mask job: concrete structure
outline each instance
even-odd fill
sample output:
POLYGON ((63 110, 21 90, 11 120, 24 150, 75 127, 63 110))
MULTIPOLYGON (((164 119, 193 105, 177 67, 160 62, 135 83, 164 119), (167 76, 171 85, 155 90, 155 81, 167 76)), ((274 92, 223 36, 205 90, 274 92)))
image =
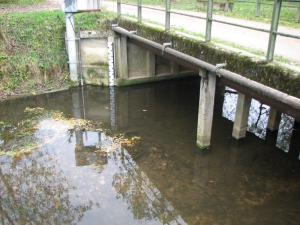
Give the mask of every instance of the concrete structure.
POLYGON ((281 117, 281 113, 278 111, 272 108, 270 110, 269 118, 267 126, 267 130, 268 129, 271 131, 277 131, 279 128, 280 121, 281 117))
MULTIPOLYGON (((84 76, 85 82, 88 84, 108 85, 108 72, 108 67, 101 72, 95 73, 91 76, 91 70, 99 69, 108 63, 107 38, 113 43, 114 49, 113 53, 114 57, 113 65, 114 71, 115 85, 120 86, 157 81, 190 76, 202 76, 201 81, 198 120, 197 144, 201 149, 205 148, 209 148, 210 144, 214 104, 214 96, 216 81, 216 76, 220 77, 220 81, 225 85, 231 87, 239 92, 239 97, 233 131, 232 135, 234 139, 240 140, 246 138, 246 132, 249 110, 252 96, 257 99, 277 110, 284 112, 296 118, 300 119, 300 100, 277 91, 259 83, 255 82, 240 75, 220 68, 228 64, 220 60, 218 65, 213 65, 176 50, 177 46, 190 46, 188 50, 193 51, 196 47, 201 49, 202 46, 190 45, 189 40, 181 39, 174 35, 165 34, 163 41, 151 41, 141 36, 142 29, 129 31, 117 26, 112 26, 113 33, 105 37, 87 37, 89 41, 82 39, 81 47, 84 76)), ((278 116, 273 117, 272 112, 269 121, 269 130, 275 130, 278 126, 278 116)), ((214 47, 208 50, 206 45, 201 51, 215 51, 214 47)), ((223 54, 218 49, 216 50, 216 54, 223 54)), ((248 61, 249 67, 244 69, 251 68, 252 64, 248 61)), ((224 52, 225 56, 230 56, 229 53, 224 52)), ((160 35, 160 32, 151 35, 160 35)), ((271 67, 263 67, 268 70, 271 67)), ((146 32, 153 32, 151 29, 146 32)), ((235 61, 240 61, 237 57, 235 61)))
POLYGON ((199 102, 198 123, 197 136, 197 144, 200 149, 204 149, 209 148, 210 144, 211 137, 211 133, 213 117, 214 101, 215 97, 216 81, 216 75, 213 73, 208 74, 208 72, 204 70, 200 70, 199 74, 201 77, 200 91, 199 102))
POLYGON ((233 131, 232 135, 234 139, 239 140, 244 139, 246 136, 246 132, 248 119, 250 106, 251 102, 251 98, 248 97, 240 93, 238 95, 238 100, 236 110, 236 114, 234 123, 233 127, 233 131))

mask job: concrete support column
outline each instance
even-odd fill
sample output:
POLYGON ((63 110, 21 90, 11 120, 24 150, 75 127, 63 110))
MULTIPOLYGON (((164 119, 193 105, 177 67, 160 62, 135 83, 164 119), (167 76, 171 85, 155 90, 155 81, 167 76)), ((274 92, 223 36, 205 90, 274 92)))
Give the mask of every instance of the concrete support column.
POLYGON ((172 74, 180 73, 179 72, 179 64, 176 63, 172 61, 170 61, 170 69, 172 74))
POLYGON ((155 54, 149 51, 146 51, 146 65, 147 75, 150 77, 155 76, 155 54))
POLYGON ((115 61, 116 67, 116 77, 124 79, 128 79, 128 69, 127 50, 127 40, 126 36, 120 36, 122 37, 118 37, 118 39, 115 43, 115 57, 116 63, 115 61))
POLYGON ((270 108, 269 118, 268 120, 267 129, 271 131, 277 131, 279 128, 279 126, 281 118, 281 112, 279 112, 276 110, 272 108, 270 108))
POLYGON ((252 99, 240 93, 238 95, 238 99, 237 103, 235 119, 233 127, 233 130, 232 137, 237 140, 244 139, 246 135, 247 125, 248 121, 249 113, 251 102, 252 99))
POLYGON ((69 62, 68 60, 69 65, 70 77, 71 81, 76 82, 78 82, 77 60, 76 41, 76 39, 74 27, 74 20, 73 13, 65 13, 66 25, 67 44, 68 48, 67 47, 69 62))
POLYGON ((213 73, 209 73, 208 71, 202 70, 200 68, 199 74, 202 78, 201 77, 200 91, 199 106, 198 117, 197 140, 197 146, 201 149, 209 148, 210 144, 212 126, 213 118, 214 100, 215 96, 216 80, 216 75, 213 73))

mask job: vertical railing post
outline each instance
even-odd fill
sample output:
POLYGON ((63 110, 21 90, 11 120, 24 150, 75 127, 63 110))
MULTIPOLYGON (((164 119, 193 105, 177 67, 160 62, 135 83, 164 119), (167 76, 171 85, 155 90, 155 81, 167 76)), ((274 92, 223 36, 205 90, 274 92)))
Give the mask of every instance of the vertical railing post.
POLYGON ((121 0, 117 0, 117 13, 118 17, 121 17, 121 0))
POLYGON ((257 0, 257 5, 256 16, 259 17, 260 16, 260 12, 261 0, 257 0))
POLYGON ((171 4, 171 0, 166 0, 166 5, 165 20, 165 29, 166 31, 170 30, 170 12, 171 4))
POLYGON ((296 17, 296 22, 299 23, 300 21, 300 4, 299 2, 298 9, 296 17))
POLYGON ((142 22, 142 0, 137 0, 138 2, 137 12, 138 18, 138 23, 142 22))
POLYGON ((280 13, 282 2, 281 0, 274 0, 273 14, 272 18, 272 22, 270 32, 268 47, 266 59, 267 62, 272 61, 274 56, 275 46, 277 34, 278 25, 280 16, 280 13))
POLYGON ((211 40, 212 23, 213 6, 213 0, 208 0, 207 5, 207 12, 206 23, 206 27, 205 42, 210 42, 211 40))

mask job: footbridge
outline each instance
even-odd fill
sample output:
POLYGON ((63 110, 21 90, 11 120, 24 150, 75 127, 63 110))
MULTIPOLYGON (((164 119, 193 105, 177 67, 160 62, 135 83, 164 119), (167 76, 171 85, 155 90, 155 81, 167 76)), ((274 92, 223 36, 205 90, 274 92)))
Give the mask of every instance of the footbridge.
MULTIPOLYGON (((116 85, 127 85, 135 83, 147 82, 167 79, 197 75, 201 77, 198 118, 197 145, 201 148, 206 148, 210 147, 211 130, 213 118, 214 101, 216 84, 219 82, 238 91, 238 101, 232 136, 238 140, 245 138, 251 98, 258 100, 262 103, 269 105, 271 108, 268 125, 268 129, 273 130, 278 129, 281 112, 290 115, 300 122, 300 99, 277 90, 266 85, 247 78, 240 74, 232 72, 226 68, 227 64, 224 60, 216 64, 212 64, 172 48, 172 45, 180 45, 180 42, 172 42, 158 43, 147 39, 138 35, 136 30, 133 31, 114 25, 110 28, 117 34, 114 42, 115 50, 115 68, 117 80, 116 85), (156 74, 160 70, 154 67, 166 66, 170 67, 162 74, 156 74), (164 60, 168 60, 168 63, 160 63, 164 60), (135 72, 131 67, 134 66, 135 72)), ((266 72, 268 66, 264 65, 266 72)), ((275 73, 274 76, 279 76, 275 73)))
MULTIPOLYGON (((285 113, 300 122, 300 93, 299 89, 300 81, 300 72, 272 62, 275 40, 270 38, 270 43, 273 47, 270 47, 266 60, 257 59, 245 54, 221 47, 194 37, 129 19, 118 17, 115 21, 106 21, 110 31, 104 35, 100 32, 93 31, 81 32, 78 28, 77 39, 79 52, 77 60, 82 82, 83 78, 86 84, 92 84, 112 86, 120 86, 193 76, 201 76, 198 118, 197 145, 201 148, 209 148, 210 144, 216 85, 220 83, 234 89, 238 92, 238 98, 232 135, 235 140, 245 139, 250 105, 253 98, 271 107, 268 124, 268 129, 274 131, 278 129, 281 113, 285 113)), ((275 38, 279 33, 275 29, 278 24, 278 19, 276 24, 272 25, 275 30, 271 32, 271 36, 275 38)))

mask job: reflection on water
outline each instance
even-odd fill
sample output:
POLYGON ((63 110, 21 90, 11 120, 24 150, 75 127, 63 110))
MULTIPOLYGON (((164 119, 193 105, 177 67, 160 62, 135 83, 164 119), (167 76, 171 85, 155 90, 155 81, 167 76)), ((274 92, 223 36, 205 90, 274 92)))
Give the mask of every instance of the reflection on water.
MULTIPOLYGON (((265 140, 266 136, 267 126, 270 110, 269 106, 262 104, 258 101, 252 98, 249 114, 247 131, 251 132, 261 139, 265 140)), ((289 152, 289 146, 291 139, 293 128, 294 123, 294 119, 286 114, 282 114, 279 128, 277 136, 276 146, 281 149, 285 152, 289 152)), ((238 93, 234 90, 226 87, 224 91, 224 100, 223 107, 222 116, 230 120, 230 121, 234 121, 235 117, 236 108, 238 93)))
POLYGON ((19 100, 2 102, 0 114, 0 148, 11 151, 12 146, 21 145, 25 137, 36 144, 37 149, 30 153, 13 156, 5 155, 0 156, 0 224, 191 224, 287 224, 297 224, 300 219, 300 175, 298 130, 293 130, 293 121, 283 117, 277 137, 266 135, 264 130, 269 109, 264 105, 253 102, 249 124, 257 124, 257 128, 250 128, 256 135, 248 133, 245 141, 238 143, 231 139, 236 94, 231 90, 223 95, 222 87, 217 93, 212 138, 212 145, 210 151, 200 151, 196 146, 196 140, 199 86, 199 79, 183 80, 120 88, 86 87, 63 92, 31 97, 19 100), (54 117, 40 117, 33 120, 23 111, 27 107, 41 107, 47 110, 57 110, 67 117, 84 118, 90 120, 79 124, 54 117), (20 127, 20 121, 34 125, 36 129, 32 136, 28 130, 20 127), (94 121, 102 121, 103 129, 95 126, 93 130, 86 127, 94 121), (288 144, 289 151, 285 154, 275 146, 288 144), (293 131, 288 143, 284 134, 293 131))

